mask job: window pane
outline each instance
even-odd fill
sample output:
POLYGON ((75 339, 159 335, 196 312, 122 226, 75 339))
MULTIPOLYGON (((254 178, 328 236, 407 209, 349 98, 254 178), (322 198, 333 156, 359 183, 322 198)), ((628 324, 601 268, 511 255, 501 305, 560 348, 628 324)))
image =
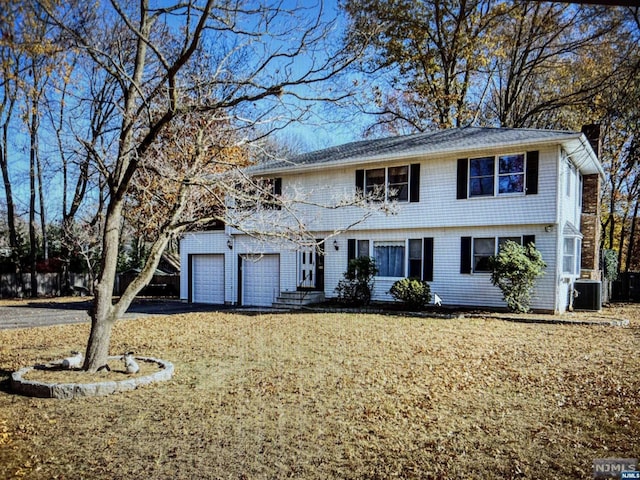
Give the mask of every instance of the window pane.
POLYGON ((503 175, 499 177, 499 194, 508 193, 520 193, 524 191, 524 174, 520 174, 518 175, 503 175))
POLYGON ((381 168, 381 169, 366 170, 366 179, 365 183, 366 187, 366 193, 371 194, 384 196, 385 174, 385 169, 381 168))
POLYGON ((402 166, 400 167, 389 167, 389 183, 391 184, 404 183, 408 183, 408 166, 402 166))
POLYGON ((422 275, 422 239, 409 239, 409 268, 408 277, 420 279, 422 275))
POLYGON ((470 159, 470 177, 489 176, 494 176, 494 157, 483 157, 485 158, 470 159))
POLYGON ((369 240, 358 240, 357 243, 357 256, 360 257, 367 257, 370 255, 369 248, 369 240))
POLYGON ((409 242, 409 258, 412 259, 421 259, 422 255, 422 240, 420 239, 410 239, 409 242))
POLYGON ((395 185, 389 184, 389 200, 404 201, 408 201, 408 184, 402 185, 395 185))
POLYGON ((515 155, 511 155, 503 156, 499 157, 499 174, 518 173, 524 173, 524 154, 519 154, 515 155))
POLYGON ((570 255, 565 255, 563 258, 563 273, 567 273, 572 274, 574 273, 573 269, 574 263, 574 257, 570 255))
POLYGON ((572 237, 568 237, 563 239, 563 273, 567 273, 571 274, 576 273, 574 269, 576 265, 575 250, 575 241, 576 239, 572 237))
POLYGON ((412 259, 410 260, 409 261, 409 270, 408 277, 410 278, 421 279, 422 275, 422 261, 418 259, 412 259))
POLYGON ((400 242, 396 244, 391 244, 387 241, 382 244, 374 243, 374 256, 376 264, 378 268, 378 276, 389 277, 404 277, 404 259, 405 251, 404 244, 400 242))
POLYGON ((494 196, 494 167, 495 161, 494 157, 483 157, 485 158, 470 159, 470 165, 469 188, 470 196, 494 196))
POLYGON ((409 173, 408 166, 403 166, 399 167, 390 167, 388 171, 388 185, 389 193, 388 191, 389 200, 404 201, 408 201, 408 181, 409 173))
POLYGON ((490 271, 489 264, 489 258, 495 254, 495 238, 475 238, 473 242, 474 262, 474 271, 479 272, 490 271))
POLYGON ((494 191, 494 182, 493 177, 484 177, 480 178, 470 179, 470 196, 492 196, 494 191))
POLYGON ((482 254, 493 255, 495 248, 495 238, 475 238, 474 241, 474 254, 482 254))

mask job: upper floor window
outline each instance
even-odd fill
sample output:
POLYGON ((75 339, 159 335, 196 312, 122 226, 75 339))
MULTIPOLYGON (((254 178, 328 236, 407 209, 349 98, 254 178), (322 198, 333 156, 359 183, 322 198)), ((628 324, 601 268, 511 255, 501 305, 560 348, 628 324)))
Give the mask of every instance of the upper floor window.
POLYGON ((525 158, 524 154, 517 154, 513 155, 499 156, 498 189, 498 194, 519 193, 523 193, 525 185, 524 183, 525 177, 525 158))
POLYGON ((237 189, 236 198, 236 207, 243 210, 251 210, 268 209, 281 210, 280 198, 282 193, 282 178, 253 178, 251 184, 245 186, 241 186, 237 189))
POLYGON ((494 157, 485 157, 481 158, 470 159, 469 164, 469 192, 470 196, 494 196, 494 183, 495 161, 494 157))
POLYGON ((514 154, 495 157, 491 157, 473 158, 469 160, 469 196, 494 196, 497 189, 497 195, 519 193, 523 193, 525 186, 525 154, 514 154))
POLYGON ((356 170, 356 188, 367 195, 372 197, 379 201, 419 202, 420 164, 407 165, 361 170, 356 170))
POLYGON ((457 199, 463 199, 473 197, 492 197, 498 195, 523 194, 537 194, 538 182, 538 150, 525 153, 520 153, 458 160, 457 183, 457 199))

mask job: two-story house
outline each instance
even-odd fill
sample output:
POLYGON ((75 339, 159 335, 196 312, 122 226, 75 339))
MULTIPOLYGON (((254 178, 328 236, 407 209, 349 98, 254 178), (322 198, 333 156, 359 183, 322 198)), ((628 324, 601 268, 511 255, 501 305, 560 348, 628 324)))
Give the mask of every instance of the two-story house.
POLYGON ((570 304, 574 282, 581 277, 599 280, 599 250, 598 193, 603 171, 593 147, 584 133, 528 129, 468 128, 362 141, 253 166, 250 174, 270 179, 275 192, 285 197, 288 192, 309 191, 309 205, 319 204, 324 199, 375 191, 396 206, 394 215, 375 212, 364 220, 359 208, 327 209, 311 206, 305 225, 321 243, 320 248, 289 248, 278 242, 261 242, 229 226, 222 230, 186 234, 181 241, 181 299, 186 301, 249 306, 270 306, 284 293, 319 291, 319 297, 335 297, 336 287, 351 258, 364 255, 374 258, 379 269, 374 288, 374 300, 393 300, 388 291, 394 281, 404 277, 417 277, 427 281, 446 305, 504 307, 501 292, 491 284, 488 260, 506 240, 535 243, 547 265, 545 275, 538 280, 531 307, 540 311, 564 312, 570 304))

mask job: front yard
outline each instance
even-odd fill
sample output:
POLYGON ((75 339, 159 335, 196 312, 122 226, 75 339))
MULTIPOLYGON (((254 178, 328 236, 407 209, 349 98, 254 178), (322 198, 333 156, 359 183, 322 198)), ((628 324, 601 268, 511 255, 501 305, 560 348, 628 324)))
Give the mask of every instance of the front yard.
MULTIPOLYGON (((229 313, 198 314, 120 322, 115 329, 112 353, 134 350, 138 355, 162 358, 175 363, 176 373, 171 381, 108 397, 65 400, 27 398, 11 394, 5 381, 0 392, 0 478, 174 479, 481 478, 592 478, 593 459, 615 457, 640 458, 640 306, 629 306, 604 313, 632 320, 629 328, 575 325, 548 325, 517 323, 488 318, 430 319, 368 314, 299 314, 245 315, 229 313)), ((0 380, 17 368, 67 356, 70 350, 83 349, 90 326, 84 324, 0 332, 0 380)))

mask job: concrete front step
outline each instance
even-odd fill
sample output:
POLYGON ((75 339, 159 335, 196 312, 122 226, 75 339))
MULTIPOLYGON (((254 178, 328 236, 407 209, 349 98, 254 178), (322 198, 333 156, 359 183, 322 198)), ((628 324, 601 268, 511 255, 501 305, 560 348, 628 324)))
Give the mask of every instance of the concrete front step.
POLYGON ((298 308, 306 305, 323 302, 325 299, 324 292, 316 291, 294 291, 292 292, 283 292, 278 296, 273 304, 273 308, 298 308))

